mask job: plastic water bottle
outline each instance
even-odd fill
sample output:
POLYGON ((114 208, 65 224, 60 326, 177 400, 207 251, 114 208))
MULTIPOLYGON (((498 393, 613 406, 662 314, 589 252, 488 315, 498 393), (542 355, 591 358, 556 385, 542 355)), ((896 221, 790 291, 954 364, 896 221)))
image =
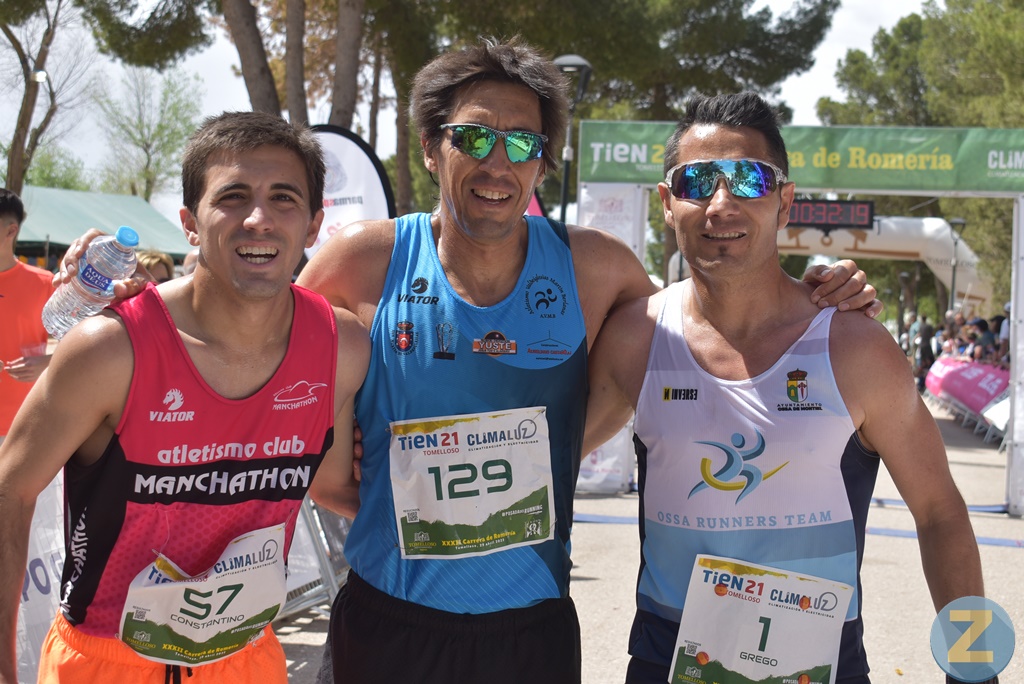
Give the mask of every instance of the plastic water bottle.
POLYGON ((136 257, 134 248, 139 242, 138 234, 129 226, 121 226, 114 236, 104 236, 94 239, 79 262, 77 274, 73 279, 63 284, 51 295, 42 312, 42 321, 47 331, 58 340, 78 322, 99 312, 114 299, 113 283, 130 277, 136 270, 136 257))

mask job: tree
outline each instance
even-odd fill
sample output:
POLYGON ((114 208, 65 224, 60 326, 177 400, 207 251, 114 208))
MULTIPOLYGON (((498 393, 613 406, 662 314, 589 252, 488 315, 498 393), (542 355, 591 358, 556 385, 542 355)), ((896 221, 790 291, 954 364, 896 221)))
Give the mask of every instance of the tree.
POLYGON ((7 170, 5 176, 6 188, 21 194, 26 174, 36 152, 44 142, 62 106, 69 106, 74 100, 91 62, 81 54, 77 60, 58 60, 56 69, 49 66, 58 32, 74 21, 73 11, 68 7, 69 0, 36 0, 20 3, 15 0, 0 0, 0 31, 14 52, 22 92, 21 101, 11 142, 7 147, 7 170), (41 90, 45 100, 40 103, 41 90))
POLYGON ((127 65, 166 68, 182 57, 209 45, 212 41, 208 21, 208 7, 213 4, 210 0, 163 0, 156 2, 144 3, 149 11, 139 11, 138 2, 124 0, 74 0, 81 9, 86 23, 91 27, 99 49, 104 53, 123 60, 127 65))
POLYGON ((912 14, 899 20, 890 33, 880 29, 872 40, 872 57, 859 50, 851 50, 840 63, 836 73, 837 84, 846 94, 846 102, 838 102, 822 97, 816 107, 818 116, 825 125, 893 125, 926 126, 937 125, 937 118, 928 105, 928 85, 921 60, 921 50, 924 37, 924 20, 919 14, 912 14))
POLYGON ((46 187, 82 191, 89 191, 93 189, 91 181, 86 172, 82 160, 64 148, 53 145, 47 145, 38 149, 34 161, 25 178, 27 185, 38 187, 46 187))
POLYGON ((153 70, 136 67, 126 68, 119 98, 102 89, 96 96, 95 101, 102 114, 101 125, 105 130, 110 151, 103 173, 103 188, 108 191, 138 195, 149 201, 154 193, 167 188, 177 178, 180 167, 180 155, 188 138, 198 125, 202 92, 201 79, 194 75, 188 76, 179 70, 168 71, 159 80, 153 70))

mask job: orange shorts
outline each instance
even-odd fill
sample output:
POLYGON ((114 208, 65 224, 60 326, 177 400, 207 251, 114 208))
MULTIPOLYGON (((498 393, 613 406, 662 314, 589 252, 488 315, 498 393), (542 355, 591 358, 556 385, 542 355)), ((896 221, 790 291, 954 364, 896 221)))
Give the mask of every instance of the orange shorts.
POLYGON ((191 676, 182 665, 179 673, 172 672, 174 667, 144 659, 117 639, 91 636, 76 629, 59 613, 42 644, 37 684, 97 682, 122 682, 163 684, 170 681, 186 684, 288 684, 285 654, 280 643, 269 626, 265 628, 264 636, 251 645, 223 660, 190 668, 191 676))

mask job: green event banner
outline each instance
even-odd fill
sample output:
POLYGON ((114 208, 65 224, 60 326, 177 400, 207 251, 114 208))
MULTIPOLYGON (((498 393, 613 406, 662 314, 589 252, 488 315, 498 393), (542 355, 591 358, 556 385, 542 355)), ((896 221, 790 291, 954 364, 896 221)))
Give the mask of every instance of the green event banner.
MULTIPOLYGON (((790 177, 801 190, 864 191, 1008 196, 1024 193, 1024 130, 1010 129, 876 127, 784 127, 783 134, 789 155, 790 177)), ((665 143, 675 127, 671 122, 638 122, 582 121, 580 131, 578 165, 581 182, 639 183, 653 185, 664 179, 665 143)))

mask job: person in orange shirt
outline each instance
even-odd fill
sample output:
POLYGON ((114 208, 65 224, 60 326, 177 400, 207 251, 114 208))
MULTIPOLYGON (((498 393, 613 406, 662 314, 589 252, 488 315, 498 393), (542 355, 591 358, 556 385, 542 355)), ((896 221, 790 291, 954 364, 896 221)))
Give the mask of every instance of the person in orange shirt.
POLYGON ((4 439, 19 408, 36 380, 47 366, 50 358, 46 351, 48 336, 41 320, 42 309, 53 290, 51 272, 22 263, 15 257, 14 248, 20 228, 26 216, 22 201, 14 192, 0 188, 0 322, 0 363, 0 443, 4 439))

